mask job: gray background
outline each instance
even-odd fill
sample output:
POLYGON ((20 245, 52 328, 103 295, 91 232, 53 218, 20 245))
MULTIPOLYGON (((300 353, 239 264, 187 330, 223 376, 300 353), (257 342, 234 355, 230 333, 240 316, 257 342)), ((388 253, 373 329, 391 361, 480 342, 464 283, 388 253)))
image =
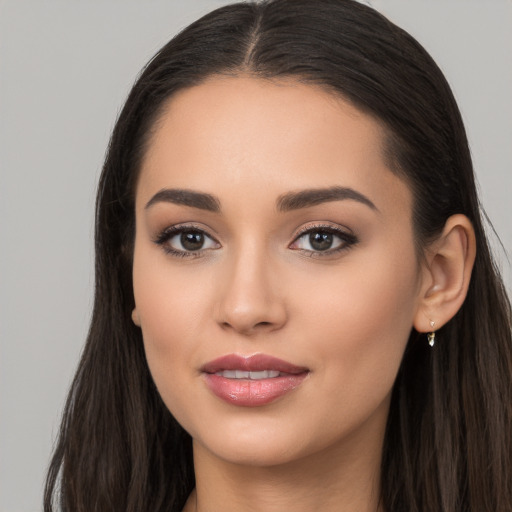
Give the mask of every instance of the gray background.
MULTIPOLYGON (((94 191, 110 131, 124 99, 140 68, 176 31, 205 12, 226 2, 218 0, 167 1, 98 0, 85 2, 77 0, 0 0, 0 512, 30 512, 40 510, 43 476, 58 427, 61 408, 86 334, 91 307, 93 258, 92 247, 94 191)), ((508 0, 376 0, 369 2, 413 34, 429 50, 445 72, 458 98, 467 126, 484 205, 508 253, 512 254, 512 224, 511 219, 512 165, 512 2, 508 0)), ((501 251, 500 256, 508 289, 512 289, 511 271, 501 251)))

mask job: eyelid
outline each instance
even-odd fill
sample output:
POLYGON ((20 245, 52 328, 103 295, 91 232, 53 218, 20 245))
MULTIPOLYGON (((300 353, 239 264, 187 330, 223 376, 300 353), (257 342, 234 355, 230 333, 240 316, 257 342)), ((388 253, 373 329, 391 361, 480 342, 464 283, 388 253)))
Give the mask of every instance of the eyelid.
POLYGON ((317 222, 319 223, 310 224, 302 227, 295 235, 292 242, 289 247, 293 250, 296 250, 313 257, 319 258, 332 256, 347 250, 359 242, 357 236, 348 228, 336 224, 317 222), (299 248, 294 248, 291 246, 307 234, 316 231, 321 231, 328 232, 338 237, 342 242, 339 247, 328 249, 324 251, 299 248))
POLYGON ((199 223, 193 222, 180 222, 180 223, 167 226, 162 229, 158 230, 158 233, 154 236, 153 241, 157 242, 160 238, 166 237, 170 234, 175 234, 179 232, 186 231, 198 231, 217 241, 215 237, 209 233, 212 231, 209 227, 199 223))
POLYGON ((314 223, 303 226, 298 230, 294 237, 296 239, 308 232, 314 231, 315 229, 319 230, 323 230, 330 231, 334 233, 340 233, 344 235, 351 236, 355 236, 351 229, 347 227, 332 223, 328 222, 314 222, 314 223))
MULTIPOLYGON (((332 256, 338 253, 348 250, 359 241, 355 234, 347 227, 327 222, 316 222, 302 227, 297 231, 288 247, 293 250, 296 250, 310 256, 319 258, 332 256), (306 235, 316 231, 321 232, 321 231, 330 233, 337 237, 341 242, 338 246, 324 250, 307 249, 299 247, 293 247, 300 239, 306 235)), ((220 243, 215 236, 210 234, 210 229, 204 225, 193 222, 186 222, 169 226, 163 229, 153 238, 153 242, 161 247, 168 254, 175 257, 192 258, 201 256, 208 252, 221 247, 220 243), (171 239, 179 234, 188 231, 195 231, 214 242, 218 246, 198 249, 197 250, 177 249, 167 244, 171 239)))
POLYGON ((153 238, 153 242, 158 245, 161 246, 165 253, 175 257, 190 258, 198 257, 209 251, 219 248, 221 246, 217 238, 210 234, 210 230, 203 225, 192 222, 185 222, 169 226, 159 231, 157 235, 153 238), (166 245, 172 238, 182 233, 188 231, 190 232, 195 231, 200 233, 217 244, 219 247, 200 249, 192 251, 186 250, 176 249, 166 245))

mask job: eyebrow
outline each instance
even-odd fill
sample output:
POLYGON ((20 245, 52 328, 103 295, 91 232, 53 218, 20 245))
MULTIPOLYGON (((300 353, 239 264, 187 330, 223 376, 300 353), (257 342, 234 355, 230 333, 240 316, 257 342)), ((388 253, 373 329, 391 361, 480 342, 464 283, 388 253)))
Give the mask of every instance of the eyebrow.
MULTIPOLYGON (((351 188, 336 186, 331 187, 316 189, 308 189, 287 193, 279 197, 277 201, 277 209, 281 212, 286 212, 314 206, 327 202, 346 200, 353 200, 365 205, 373 210, 378 211, 378 209, 370 199, 351 188)), ((206 193, 198 192, 186 189, 162 189, 153 196, 145 206, 145 210, 160 202, 177 204, 200 209, 216 213, 221 211, 220 201, 213 195, 206 193)))
POLYGON ((321 204, 327 202, 345 200, 353 200, 368 206, 371 210, 379 211, 373 202, 364 195, 351 188, 336 186, 326 188, 301 190, 297 192, 291 192, 280 196, 277 202, 278 211, 285 212, 305 208, 321 204))
POLYGON ((210 194, 183 189, 163 189, 158 192, 149 200, 145 206, 145 210, 156 204, 161 202, 187 206, 213 212, 220 212, 220 203, 217 198, 210 194))

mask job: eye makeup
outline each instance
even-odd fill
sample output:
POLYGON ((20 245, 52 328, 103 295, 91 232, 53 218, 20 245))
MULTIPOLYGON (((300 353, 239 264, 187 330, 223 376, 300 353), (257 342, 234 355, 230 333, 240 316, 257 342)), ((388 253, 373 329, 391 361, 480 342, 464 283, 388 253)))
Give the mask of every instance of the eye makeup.
MULTIPOLYGON (((349 249, 358 242, 357 236, 345 229, 326 223, 314 223, 303 227, 295 236, 288 248, 314 258, 331 257, 349 249)), ((221 244, 202 227, 193 223, 191 224, 179 224, 167 227, 159 233, 153 242, 162 248, 165 253, 173 257, 182 258, 195 258, 203 256, 207 252, 221 248, 221 244)))
POLYGON ((318 258, 333 256, 349 249, 358 242, 358 238, 352 233, 347 230, 331 224, 325 224, 319 223, 317 224, 304 226, 297 234, 293 242, 289 247, 311 257, 318 258))
POLYGON ((220 243, 208 233, 204 228, 194 224, 180 224, 168 227, 161 231, 153 241, 157 245, 161 246, 163 251, 173 257, 182 258, 194 258, 202 256, 205 252, 216 249, 221 247, 220 243))

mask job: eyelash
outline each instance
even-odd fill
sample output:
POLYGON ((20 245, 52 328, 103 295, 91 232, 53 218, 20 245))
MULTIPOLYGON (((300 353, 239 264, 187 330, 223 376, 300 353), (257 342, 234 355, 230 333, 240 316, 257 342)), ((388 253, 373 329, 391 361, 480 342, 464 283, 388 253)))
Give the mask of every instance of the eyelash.
POLYGON ((334 226, 326 224, 316 224, 307 226, 300 230, 295 237, 291 245, 296 243, 306 235, 314 233, 327 233, 336 236, 341 242, 339 246, 332 249, 328 249, 323 251, 317 251, 298 248, 294 249, 299 251, 313 258, 320 258, 332 256, 348 250, 358 243, 358 238, 353 234, 334 226))
MULTIPOLYGON (((317 224, 307 226, 300 230, 295 236, 294 240, 289 246, 292 250, 296 250, 311 257, 316 258, 328 257, 347 250, 359 242, 356 236, 332 225, 317 224), (341 244, 333 249, 319 250, 311 250, 300 248, 292 248, 291 246, 295 244, 306 235, 316 233, 329 233, 341 240, 341 244)), ((185 225, 176 225, 165 229, 154 239, 154 243, 162 247, 165 253, 178 258, 194 258, 199 257, 212 248, 193 250, 178 250, 171 247, 168 242, 176 236, 185 233, 197 233, 217 244, 220 245, 218 241, 207 233, 204 229, 198 226, 189 224, 185 225)))
POLYGON ((218 241, 212 237, 202 228, 195 225, 188 224, 186 225, 180 225, 172 226, 163 230, 154 241, 157 245, 161 246, 165 253, 178 258, 195 258, 201 256, 202 254, 211 249, 201 249, 193 251, 179 250, 173 248, 167 243, 175 236, 185 233, 197 233, 202 235, 206 238, 218 244, 218 241))

